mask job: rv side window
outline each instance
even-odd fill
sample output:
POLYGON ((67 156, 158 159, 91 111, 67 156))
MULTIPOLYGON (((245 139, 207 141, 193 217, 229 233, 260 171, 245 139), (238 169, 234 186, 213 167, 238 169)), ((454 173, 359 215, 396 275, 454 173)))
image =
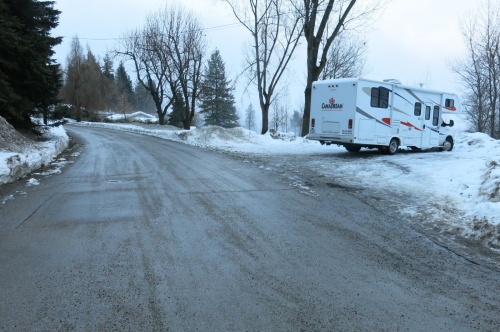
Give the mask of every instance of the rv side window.
POLYGON ((445 107, 449 108, 453 108, 454 106, 454 99, 446 99, 445 102, 445 107))
POLYGON ((426 106, 425 119, 425 120, 429 120, 430 118, 431 108, 430 106, 426 106))
POLYGON ((420 116, 421 114, 422 104, 420 102, 416 102, 415 104, 414 113, 415 116, 420 116))
POLYGON ((434 126, 437 126, 439 122, 439 115, 440 107, 438 106, 434 106, 433 115, 433 122, 432 122, 434 126))
POLYGON ((387 88, 381 87, 379 88, 372 88, 371 91, 371 107, 384 108, 388 108, 389 100, 389 91, 387 88))

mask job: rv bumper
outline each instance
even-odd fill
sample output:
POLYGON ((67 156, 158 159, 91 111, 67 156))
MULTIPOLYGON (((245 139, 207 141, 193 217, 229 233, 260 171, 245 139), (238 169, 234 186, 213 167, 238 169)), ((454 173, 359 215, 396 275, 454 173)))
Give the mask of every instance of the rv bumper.
POLYGON ((338 144, 340 145, 353 143, 353 140, 351 136, 347 137, 328 135, 311 133, 306 136, 306 139, 311 140, 316 140, 322 142, 320 143, 338 144))

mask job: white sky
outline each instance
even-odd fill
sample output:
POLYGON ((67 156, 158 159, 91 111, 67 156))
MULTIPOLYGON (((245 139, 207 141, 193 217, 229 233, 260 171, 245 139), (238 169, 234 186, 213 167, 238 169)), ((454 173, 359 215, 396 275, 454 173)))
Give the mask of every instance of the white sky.
MULTIPOLYGON (((460 0, 390 0, 378 19, 367 31, 366 38, 368 45, 366 77, 378 80, 393 78, 399 79, 405 84, 414 85, 424 82, 426 87, 453 92, 458 92, 460 86, 455 75, 449 69, 449 63, 463 56, 464 47, 459 27, 460 19, 479 5, 480 1, 460 0)), ((56 47, 56 59, 64 64, 69 51, 69 46, 72 38, 77 34, 84 48, 87 44, 95 55, 102 58, 108 49, 112 49, 116 44, 116 39, 129 29, 142 26, 148 13, 155 11, 171 1, 160 0, 56 0, 56 8, 62 11, 59 27, 55 29, 54 35, 64 36, 63 43, 56 47)), ((225 62, 228 76, 231 80, 240 72, 242 65, 244 40, 249 35, 238 24, 228 8, 216 0, 182 0, 183 5, 197 14, 206 30, 206 35, 209 42, 209 54, 215 47, 219 49, 225 62)), ((300 108, 303 98, 304 59, 298 58, 293 65, 294 70, 293 75, 299 79, 290 87, 287 102, 294 109, 300 108)), ((250 96, 244 94, 240 84, 234 95, 241 111, 247 108, 250 96)), ((258 109, 256 101, 252 100, 254 107, 258 109)))

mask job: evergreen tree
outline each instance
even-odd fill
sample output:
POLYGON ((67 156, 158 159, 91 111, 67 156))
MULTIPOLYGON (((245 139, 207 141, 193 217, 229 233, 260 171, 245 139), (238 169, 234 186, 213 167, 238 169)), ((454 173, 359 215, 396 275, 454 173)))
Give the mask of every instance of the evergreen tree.
POLYGON ((136 110, 142 111, 150 114, 157 115, 156 106, 152 97, 149 91, 145 89, 145 88, 141 83, 137 82, 134 89, 134 103, 136 110))
POLYGON ((113 62, 108 52, 106 54, 103 60, 103 64, 101 68, 103 74, 101 77, 102 83, 104 90, 103 92, 104 96, 103 96, 106 104, 106 108, 110 109, 115 105, 116 101, 116 88, 114 82, 115 78, 113 66, 113 62))
MULTIPOLYGON (((172 106, 172 111, 169 115, 168 124, 169 124, 176 127, 183 128, 184 115, 186 114, 185 110, 186 106, 183 99, 178 97, 174 97, 174 100, 172 106)), ((176 95, 176 96, 180 96, 180 92, 178 91, 176 95)))
POLYGON ((128 75, 124 66, 123 62, 120 62, 115 74, 115 83, 117 91, 118 96, 123 97, 121 96, 126 96, 126 101, 130 104, 134 104, 134 92, 132 82, 129 75, 128 75))
POLYGON ((217 125, 226 128, 230 128, 238 126, 238 115, 234 103, 234 97, 231 91, 235 88, 230 87, 230 81, 226 80, 225 68, 225 64, 222 59, 218 50, 215 50, 212 54, 204 73, 200 98, 201 102, 200 106, 201 110, 200 113, 205 115, 205 125, 217 125))
POLYGON ((31 121, 31 116, 38 113, 42 113, 46 116, 50 107, 57 103, 57 96, 61 81, 59 66, 52 57, 54 54, 53 47, 61 42, 61 37, 51 37, 50 31, 58 25, 58 19, 60 12, 54 8, 54 1, 17 0, 0 0, 0 115, 7 119, 14 127, 34 129, 34 125, 31 121))
POLYGON ((109 54, 110 53, 106 53, 105 58, 104 56, 103 62, 102 71, 104 75, 108 80, 113 81, 114 81, 114 77, 113 62, 109 54))
POLYGON ((250 131, 255 125, 256 120, 255 117, 255 109, 254 109, 252 104, 250 104, 247 109, 246 111, 245 118, 245 125, 250 131))
POLYGON ((77 36, 72 39, 70 50, 70 53, 67 57, 67 65, 65 73, 65 81, 60 93, 61 97, 65 103, 73 105, 76 112, 75 117, 79 123, 82 119, 82 99, 83 101, 82 77, 84 69, 85 60, 85 56, 83 52, 83 49, 77 36))
POLYGON ((107 102, 105 99, 105 95, 106 83, 105 78, 98 61, 93 53, 88 49, 83 69, 84 69, 82 76, 83 83, 83 95, 82 106, 85 107, 92 117, 91 120, 98 120, 95 111, 101 111, 107 109, 107 102))
POLYGON ((303 114, 303 110, 299 112, 298 110, 294 110, 292 115, 290 119, 290 125, 294 128, 294 132, 298 135, 300 134, 302 126, 303 114))
POLYGON ((61 90, 60 95, 64 102, 72 105, 76 111, 76 120, 80 122, 84 116, 89 120, 95 121, 99 120, 98 112, 107 110, 118 102, 113 82, 110 75, 111 71, 105 68, 110 65, 107 59, 102 66, 89 48, 85 57, 81 46, 78 37, 74 37, 72 41, 70 52, 67 59, 67 65, 65 78, 65 82, 61 90), (86 114, 81 114, 84 108, 86 114))

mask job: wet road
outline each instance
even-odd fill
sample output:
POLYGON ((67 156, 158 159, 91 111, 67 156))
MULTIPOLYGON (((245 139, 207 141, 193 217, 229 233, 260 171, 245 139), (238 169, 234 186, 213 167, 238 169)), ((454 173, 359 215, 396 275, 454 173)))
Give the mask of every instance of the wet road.
POLYGON ((139 135, 110 130, 68 126, 68 132, 79 141, 73 163, 65 167, 61 174, 38 177, 40 185, 26 187, 26 179, 0 189, 0 331, 40 330, 44 331, 71 330, 130 331, 147 330, 170 331, 331 331, 336 330, 495 331, 500 328, 500 272, 474 264, 435 244, 402 222, 374 209, 340 188, 315 188, 314 194, 245 160, 177 143, 139 135))

